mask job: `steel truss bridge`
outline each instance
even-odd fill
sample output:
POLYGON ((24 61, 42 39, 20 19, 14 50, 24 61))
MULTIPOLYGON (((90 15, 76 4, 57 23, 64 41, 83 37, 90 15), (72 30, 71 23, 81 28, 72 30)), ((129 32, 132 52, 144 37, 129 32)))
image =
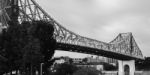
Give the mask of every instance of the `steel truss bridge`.
POLYGON ((122 60, 139 59, 143 59, 143 57, 142 53, 135 40, 132 34, 133 33, 122 33, 117 36, 114 40, 108 43, 107 43, 93 39, 81 36, 67 29, 60 24, 55 20, 40 7, 38 3, 35 2, 35 0, 0 0, 0 20, 2 24, 3 27, 7 27, 8 26, 7 22, 12 20, 15 21, 15 20, 20 22, 18 23, 22 23, 24 21, 43 20, 48 21, 53 24, 55 29, 53 37, 57 40, 57 48, 58 50, 62 50, 76 52, 91 54, 99 55, 108 57, 122 60))

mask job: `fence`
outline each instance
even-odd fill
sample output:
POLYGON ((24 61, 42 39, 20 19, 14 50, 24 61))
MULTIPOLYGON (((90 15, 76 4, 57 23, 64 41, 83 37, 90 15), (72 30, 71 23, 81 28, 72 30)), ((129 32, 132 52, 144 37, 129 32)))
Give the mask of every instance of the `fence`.
POLYGON ((102 71, 102 75, 118 75, 118 71, 102 71))
MULTIPOLYGON (((118 71, 102 71, 102 75, 118 75, 118 71)), ((142 71, 135 71, 134 75, 150 75, 150 70, 149 72, 145 71, 144 72, 142 71)))

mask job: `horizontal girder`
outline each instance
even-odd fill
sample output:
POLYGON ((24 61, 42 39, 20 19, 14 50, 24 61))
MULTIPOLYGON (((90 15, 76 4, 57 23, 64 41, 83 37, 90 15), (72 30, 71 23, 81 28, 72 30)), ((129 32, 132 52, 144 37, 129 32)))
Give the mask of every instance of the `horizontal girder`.
POLYGON ((102 56, 110 58, 112 58, 120 60, 135 60, 138 58, 133 57, 118 53, 104 50, 100 50, 95 48, 83 47, 85 46, 74 45, 63 43, 57 43, 57 50, 62 50, 66 51, 75 52, 89 54, 95 55, 102 56))
MULTIPOLYGON (((2 12, 6 12, 4 11, 10 8, 13 9, 15 9, 14 8, 19 12, 17 16, 18 16, 17 19, 19 23, 23 22, 24 21, 43 20, 48 21, 53 25, 54 25, 55 30, 54 33, 54 38, 56 39, 57 43, 62 44, 62 46, 57 46, 61 48, 66 45, 70 46, 74 46, 86 48, 96 50, 98 54, 94 53, 97 55, 101 55, 103 51, 106 53, 102 55, 105 56, 105 54, 110 55, 112 53, 124 56, 131 58, 143 59, 143 55, 142 55, 141 51, 135 41, 131 33, 129 33, 119 34, 114 40, 109 43, 107 43, 100 41, 92 39, 85 37, 79 35, 74 33, 75 32, 70 31, 62 26, 62 25, 57 22, 49 15, 33 0, 13 0, 15 2, 12 4, 8 3, 12 0, 6 0, 3 2, 8 2, 4 5, 1 5, 2 12), (18 6, 18 8, 16 7, 14 6, 18 6), (13 8, 12 7, 13 4, 13 8)), ((10 15, 9 10, 7 13, 3 13, 4 15, 5 16, 1 15, 2 16, 1 20, 3 24, 7 26, 7 22, 12 19, 12 16, 8 16, 10 15)), ((79 53, 79 50, 84 51, 83 49, 73 48, 76 49, 72 51, 78 50, 79 53)), ((91 52, 89 51, 91 50, 87 50, 87 53, 91 52)), ((117 58, 115 55, 114 58, 117 58)), ((70 48, 72 47, 68 47, 66 48, 70 48)), ((15 17, 14 15, 13 17, 15 17)))

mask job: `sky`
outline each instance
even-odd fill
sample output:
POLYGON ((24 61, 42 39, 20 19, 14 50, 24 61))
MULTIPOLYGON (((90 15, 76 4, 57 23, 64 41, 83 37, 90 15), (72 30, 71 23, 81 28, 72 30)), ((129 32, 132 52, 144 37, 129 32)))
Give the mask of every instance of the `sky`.
MULTIPOLYGON (((80 35, 91 38, 99 40, 99 41, 108 42, 112 40, 120 33, 132 32, 132 33, 134 37, 144 56, 150 56, 150 30, 150 0, 36 0, 42 8, 58 22, 63 26, 68 29, 80 35)), ((75 53, 59 51, 56 51, 55 56, 59 56, 64 55, 64 56, 68 55, 74 57, 85 56, 89 56, 75 53)))

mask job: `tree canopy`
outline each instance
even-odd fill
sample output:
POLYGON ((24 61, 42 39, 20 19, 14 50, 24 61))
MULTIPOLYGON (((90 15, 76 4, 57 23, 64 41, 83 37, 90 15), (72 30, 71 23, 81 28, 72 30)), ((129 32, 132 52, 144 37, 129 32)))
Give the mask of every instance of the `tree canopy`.
POLYGON ((54 64, 54 68, 53 66, 50 71, 50 75, 73 75, 74 72, 78 70, 78 66, 77 68, 75 65, 67 63, 63 63, 61 64, 54 64))
MULTIPOLYGON (((23 22, 20 24, 12 22, 9 22, 9 25, 7 29, 3 29, 2 33, 0 35, 0 55, 8 59, 5 63, 5 64, 9 66, 5 66, 5 68, 10 67, 6 70, 21 69, 19 68, 26 64, 32 64, 36 65, 42 62, 46 63, 50 60, 54 53, 56 44, 56 40, 53 37, 54 28, 52 24, 50 22, 42 21, 31 21, 33 22, 25 21, 27 22, 23 22)), ((0 60, 0 65, 3 65, 3 63, 1 63, 5 61, 1 61, 0 60)))
POLYGON ((82 68, 78 70, 74 73, 72 74, 75 75, 99 75, 100 73, 101 72, 95 69, 96 68, 87 67, 86 68, 82 68))
POLYGON ((135 65, 137 70, 150 70, 150 66, 147 65, 150 65, 150 57, 145 57, 145 60, 137 60, 135 61, 135 65))

